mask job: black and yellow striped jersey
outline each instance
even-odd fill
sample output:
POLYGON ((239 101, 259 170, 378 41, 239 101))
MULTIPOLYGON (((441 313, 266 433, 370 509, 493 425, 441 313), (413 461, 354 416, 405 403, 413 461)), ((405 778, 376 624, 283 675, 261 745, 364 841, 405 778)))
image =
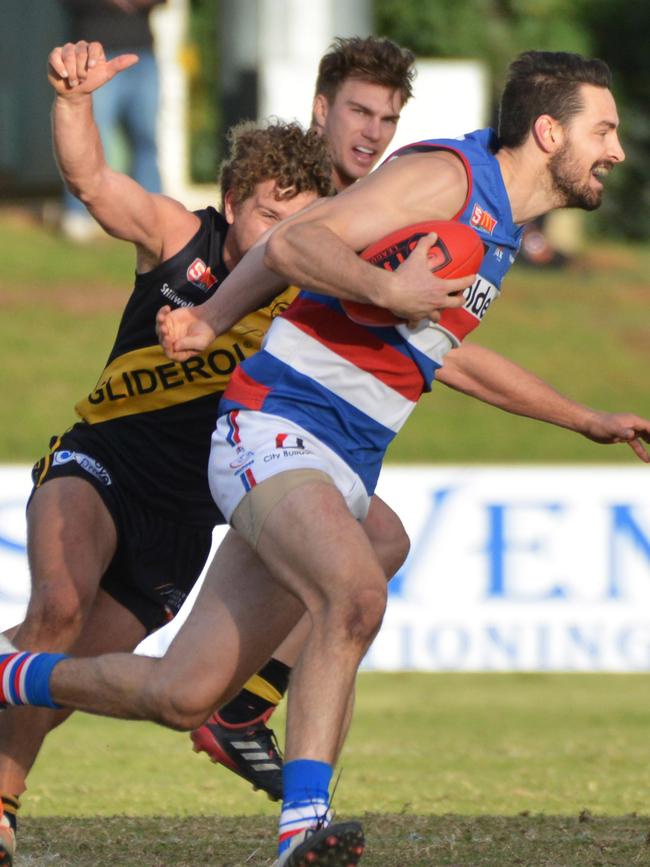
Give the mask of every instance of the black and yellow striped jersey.
POLYGON ((111 353, 94 389, 74 407, 84 423, 75 426, 75 431, 83 427, 90 454, 118 471, 121 481, 147 503, 189 524, 213 524, 220 519, 206 480, 211 435, 215 425, 219 399, 237 364, 257 351, 273 317, 284 311, 297 292, 289 288, 267 307, 250 314, 198 356, 181 363, 169 360, 159 346, 155 331, 155 315, 165 303, 172 307, 200 305, 215 292, 228 273, 223 263, 223 246, 228 226, 223 216, 212 208, 196 212, 202 225, 183 249, 151 271, 136 276, 134 288, 123 313, 111 353))

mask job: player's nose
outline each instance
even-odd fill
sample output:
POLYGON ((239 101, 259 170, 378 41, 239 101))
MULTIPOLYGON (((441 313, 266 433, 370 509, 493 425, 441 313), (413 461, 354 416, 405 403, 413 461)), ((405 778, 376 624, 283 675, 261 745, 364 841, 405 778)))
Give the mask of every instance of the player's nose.
POLYGON ((372 141, 379 141, 381 134, 381 120, 377 117, 368 117, 366 120, 363 131, 363 135, 368 139, 372 141))
POLYGON ((618 135, 614 134, 614 139, 612 144, 611 151, 609 156, 611 160, 618 163, 624 161, 626 157, 625 153, 618 137, 618 135))

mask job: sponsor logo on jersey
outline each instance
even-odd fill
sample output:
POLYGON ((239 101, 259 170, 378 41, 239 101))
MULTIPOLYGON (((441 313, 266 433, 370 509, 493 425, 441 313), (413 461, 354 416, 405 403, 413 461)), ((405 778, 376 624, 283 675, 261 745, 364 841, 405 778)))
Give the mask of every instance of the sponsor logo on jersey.
POLYGON ((479 275, 474 283, 466 292, 466 302, 462 308, 466 310, 478 319, 482 320, 490 305, 494 299, 498 297, 500 293, 499 289, 479 275))
POLYGON ((230 468, 239 472, 252 464, 254 460, 255 455, 253 451, 247 450, 242 446, 238 446, 236 449, 236 456, 229 464, 230 468))
POLYGON ((275 446, 279 449, 296 449, 305 450, 304 438, 284 433, 276 434, 275 446))
POLYGON ((491 234, 493 233, 498 221, 477 203, 474 205, 470 220, 471 225, 476 228, 482 229, 491 234))
POLYGON ((67 450, 58 450, 53 454, 52 461, 53 466, 60 466, 71 462, 75 462, 85 471, 106 486, 112 485, 112 481, 110 475, 100 462, 85 454, 67 450))
POLYGON ((196 258, 187 269, 186 275, 189 282, 206 292, 210 290, 217 282, 217 278, 212 274, 211 270, 202 259, 196 258))
POLYGON ((178 307, 193 307, 196 305, 191 301, 184 299, 180 296, 170 287, 168 283, 164 283, 160 290, 162 295, 174 303, 178 307))
POLYGON ((278 451, 266 456, 270 460, 276 457, 290 458, 313 454, 313 452, 305 443, 303 437, 292 434, 282 433, 278 433, 275 439, 275 447, 278 451))
MULTIPOLYGON (((224 388, 228 379, 239 363, 248 356, 239 344, 235 342, 227 347, 217 347, 203 355, 194 356, 184 362, 166 360, 162 363, 136 367, 131 358, 129 366, 116 364, 111 373, 103 377, 86 399, 91 406, 98 406, 104 402, 111 403, 127 402, 131 399, 140 398, 146 395, 159 396, 178 388, 191 386, 196 382, 199 392, 205 393, 200 386, 201 382, 213 380, 220 388, 224 388)), ((163 400, 160 406, 139 404, 136 411, 160 408, 167 405, 168 401, 163 400)), ((86 419, 88 414, 78 408, 78 412, 86 419)), ((143 354, 143 362, 149 359, 143 354)), ((154 349, 158 358, 157 348, 154 349)))

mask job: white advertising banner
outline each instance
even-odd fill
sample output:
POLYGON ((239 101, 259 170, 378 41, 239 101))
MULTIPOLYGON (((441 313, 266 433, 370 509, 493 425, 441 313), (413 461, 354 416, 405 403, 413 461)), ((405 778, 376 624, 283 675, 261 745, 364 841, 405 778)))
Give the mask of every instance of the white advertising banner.
MULTIPOLYGON (((413 542, 408 560, 390 585, 390 598, 384 624, 364 663, 365 669, 478 670, 650 671, 650 469, 643 467, 388 467, 382 473, 378 493, 399 513, 413 542)), ((24 549, 24 506, 30 488, 27 468, 0 468, 0 627, 6 627, 20 618, 29 589, 24 549)), ((161 652, 174 629, 150 638, 142 648, 147 652, 161 652)))

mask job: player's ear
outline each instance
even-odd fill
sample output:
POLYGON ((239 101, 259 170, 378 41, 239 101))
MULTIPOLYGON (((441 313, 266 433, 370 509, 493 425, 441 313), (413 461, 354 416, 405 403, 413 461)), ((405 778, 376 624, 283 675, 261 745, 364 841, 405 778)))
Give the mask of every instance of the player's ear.
POLYGON ((561 124, 550 115, 546 114, 540 116, 535 120, 532 131, 535 140, 540 148, 547 153, 554 153, 563 144, 563 132, 561 124))
POLYGON ((316 94, 313 101, 312 110, 312 125, 322 131, 324 128, 329 106, 328 105, 327 98, 322 94, 316 94))
POLYGON ((232 190, 228 190, 224 195, 223 203, 224 209, 224 216, 228 224, 231 225, 234 223, 235 215, 235 204, 232 190))

